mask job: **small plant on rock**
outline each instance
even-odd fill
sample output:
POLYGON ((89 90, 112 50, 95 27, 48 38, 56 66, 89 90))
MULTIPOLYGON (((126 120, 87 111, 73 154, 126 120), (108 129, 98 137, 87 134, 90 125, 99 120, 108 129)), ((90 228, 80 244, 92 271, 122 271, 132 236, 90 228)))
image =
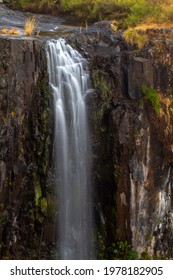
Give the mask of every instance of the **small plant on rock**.
POLYGON ((136 44, 140 50, 141 49, 144 47, 145 43, 146 42, 148 38, 146 34, 139 33, 139 31, 135 29, 131 28, 127 29, 124 33, 124 38, 127 43, 132 45, 136 44))
POLYGON ((155 110, 158 115, 160 115, 160 111, 161 107, 160 103, 159 96, 156 90, 152 88, 148 88, 148 87, 144 85, 142 86, 142 90, 144 94, 144 96, 142 102, 147 101, 149 101, 155 110))
POLYGON ((34 31, 35 31, 38 24, 38 21, 33 17, 28 18, 25 22, 25 24, 24 28, 27 36, 31 36, 33 32, 34 31))

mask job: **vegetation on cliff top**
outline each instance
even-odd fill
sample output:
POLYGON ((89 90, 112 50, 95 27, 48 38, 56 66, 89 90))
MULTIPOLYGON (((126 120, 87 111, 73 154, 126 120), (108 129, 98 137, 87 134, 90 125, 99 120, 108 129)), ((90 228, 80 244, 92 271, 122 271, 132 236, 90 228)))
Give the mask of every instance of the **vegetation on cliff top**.
POLYGON ((36 1, 29 0, 13 0, 9 3, 14 7, 19 7, 26 10, 31 10, 39 12, 52 13, 65 12, 69 14, 74 15, 80 18, 99 20, 107 19, 112 20, 116 20, 119 28, 123 28, 132 27, 142 24, 151 24, 155 23, 159 25, 168 25, 172 23, 173 19, 173 4, 172 0, 110 0, 84 0, 34 0, 36 1))

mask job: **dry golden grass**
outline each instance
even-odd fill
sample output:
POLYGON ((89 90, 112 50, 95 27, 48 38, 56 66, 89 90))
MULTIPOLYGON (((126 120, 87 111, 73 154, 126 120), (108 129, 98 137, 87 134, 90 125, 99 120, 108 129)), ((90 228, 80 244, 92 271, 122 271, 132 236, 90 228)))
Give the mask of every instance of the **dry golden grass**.
POLYGON ((0 32, 2 34, 8 34, 8 30, 6 29, 2 29, 0 32))
POLYGON ((2 29, 1 31, 0 29, 0 34, 6 34, 15 35, 19 35, 19 31, 14 29, 9 29, 11 30, 7 29, 2 29))
POLYGON ((125 31, 123 37, 124 35, 124 38, 127 43, 132 45, 137 44, 138 48, 141 49, 144 47, 145 43, 146 42, 148 38, 146 34, 140 34, 137 29, 131 28, 130 28, 125 31))
POLYGON ((134 29, 130 28, 126 30, 123 35, 124 38, 127 43, 133 45, 135 40, 134 39, 136 35, 136 33, 137 33, 134 29))
MULTIPOLYGON (((129 28, 125 31, 123 36, 125 40, 127 43, 132 45, 137 44, 137 45, 140 50, 144 46, 146 41, 148 40, 148 36, 144 33, 149 29, 153 29, 166 28, 173 28, 173 23, 163 23, 165 24, 157 23, 146 23, 137 26, 133 28, 129 28)), ((172 38, 171 37, 171 33, 169 37, 171 40, 172 38)))
POLYGON ((34 32, 38 24, 38 22, 35 18, 31 17, 32 18, 28 18, 25 22, 24 28, 25 30, 26 36, 31 36, 33 32, 33 30, 34 32))
POLYGON ((155 23, 152 23, 148 24, 142 24, 135 27, 134 30, 141 31, 139 30, 144 31, 146 31, 148 29, 152 29, 167 28, 173 28, 173 23, 167 23, 163 24, 159 23, 161 24, 155 23))
POLYGON ((10 29, 8 34, 17 35, 19 35, 19 31, 15 30, 16 29, 11 29, 11 31, 10 29))

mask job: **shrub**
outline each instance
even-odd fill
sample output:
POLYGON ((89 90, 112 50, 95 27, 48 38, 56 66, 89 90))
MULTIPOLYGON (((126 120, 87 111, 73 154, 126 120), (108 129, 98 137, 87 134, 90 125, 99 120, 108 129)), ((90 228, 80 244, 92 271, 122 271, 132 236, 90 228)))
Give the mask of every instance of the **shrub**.
POLYGON ((39 1, 40 3, 40 7, 44 6, 45 5, 49 8, 55 6, 55 5, 57 1, 55 0, 43 0, 39 1))
POLYGON ((85 0, 87 1, 79 0, 62 0, 61 3, 63 9, 67 12, 72 12, 78 17, 86 19, 90 17, 89 16, 93 7, 93 0, 85 0))
POLYGON ((141 1, 136 1, 132 6, 131 4, 130 12, 128 16, 127 22, 128 26, 135 26, 140 24, 144 22, 150 22, 157 21, 157 20, 160 16, 162 8, 162 7, 160 4, 147 1, 148 0, 139 0, 141 1))
POLYGON ((97 1, 93 1, 93 8, 91 11, 90 17, 95 18, 100 20, 105 19, 120 19, 125 17, 125 15, 126 17, 129 11, 130 13, 130 6, 126 1, 126 3, 123 1, 108 0, 110 1, 104 0, 95 0, 97 1))
POLYGON ((137 253, 127 241, 118 241, 117 243, 113 243, 107 250, 107 258, 113 260, 134 260, 138 258, 138 254, 137 253))

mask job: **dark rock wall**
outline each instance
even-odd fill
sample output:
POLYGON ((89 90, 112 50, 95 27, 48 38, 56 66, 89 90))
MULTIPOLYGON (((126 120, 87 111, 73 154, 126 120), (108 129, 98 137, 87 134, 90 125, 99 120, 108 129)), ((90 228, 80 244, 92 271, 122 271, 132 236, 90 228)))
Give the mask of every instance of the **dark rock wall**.
POLYGON ((110 29, 98 28, 93 35, 85 33, 69 40, 70 44, 77 48, 88 59, 92 77, 95 93, 91 98, 91 106, 90 117, 92 126, 93 142, 93 177, 95 189, 95 211, 97 248, 99 258, 110 258, 109 249, 118 241, 124 241, 128 240, 139 254, 145 257, 163 258, 172 258, 173 254, 172 240, 173 236, 172 208, 173 164, 173 77, 172 73, 173 45, 168 34, 161 30, 152 30, 147 32, 149 40, 142 49, 126 44, 120 34, 113 34, 110 29), (142 85, 157 90, 161 107, 159 116, 151 102, 145 100, 142 85))
MULTIPOLYGON (((172 108, 173 104, 172 69, 172 43, 168 41, 164 42, 165 38, 162 40, 152 41, 153 45, 138 51, 135 50, 125 51, 120 55, 121 60, 119 73, 117 73, 117 80, 121 81, 121 94, 116 95, 112 94, 112 100, 111 109, 107 118, 109 134, 113 137, 109 143, 112 148, 112 154, 114 165, 114 173, 115 181, 112 196, 116 193, 115 205, 115 217, 114 240, 131 240, 131 243, 140 254, 145 252, 155 257, 172 257, 173 253, 172 239, 173 235, 172 226, 172 183, 172 175, 173 153, 172 149, 173 137, 173 113, 172 108), (159 117, 150 102, 141 102, 144 95, 141 89, 143 85, 156 89, 158 91, 161 108, 159 117)), ((115 92, 118 89, 115 82, 115 92)))
MULTIPOLYGON (((110 250, 117 241, 129 241, 139 254, 160 258, 173 258, 172 240, 173 236, 173 197, 172 193, 173 181, 173 79, 172 71, 173 47, 171 40, 160 33, 153 31, 149 34, 150 39, 141 50, 134 46, 127 45, 120 34, 114 34, 107 28, 96 27, 93 33, 80 33, 68 36, 67 40, 72 46, 80 51, 83 56, 87 58, 93 85, 95 91, 87 97, 93 143, 93 173, 95 232, 96 249, 98 258, 112 258, 110 250), (142 89, 143 85, 157 90, 161 107, 159 115, 153 105, 145 98, 142 89)), ((44 43, 34 40, 0 38, 0 45, 1 50, 0 59, 0 246, 1 258, 58 258, 54 250, 56 231, 55 223, 57 210, 56 208, 57 194, 54 188, 53 171, 51 156, 53 137, 53 121, 52 102, 48 87, 47 66, 44 43)))
MULTIPOLYGON (((50 107, 51 100, 48 87, 47 64, 45 53, 44 44, 36 40, 28 39, 0 38, 0 47, 1 51, 0 56, 0 252, 2 258, 43 258, 43 240, 46 242, 51 242, 53 237, 53 233, 49 234, 48 228, 51 227, 51 213, 52 209, 50 199, 51 194, 47 192, 48 186, 47 180, 51 158, 51 133, 50 120, 51 116, 50 107)), ((46 258, 47 253, 45 249, 44 253, 46 258)))
POLYGON ((172 239, 173 235, 172 226, 172 219, 173 175, 172 171, 173 163, 173 152, 172 148, 173 138, 173 88, 172 63, 173 55, 172 50, 173 46, 170 39, 157 35, 148 44, 137 56, 135 51, 133 51, 133 57, 127 52, 126 56, 127 60, 127 68, 132 70, 128 73, 129 98, 138 100, 142 93, 139 89, 139 81, 141 86, 144 84, 157 90, 161 107, 160 115, 157 114, 150 102, 147 102, 141 107, 139 99, 139 108, 135 114, 136 124, 134 127, 134 136, 133 146, 134 150, 128 163, 130 180, 131 198, 131 209, 130 213, 132 237, 132 243, 136 250, 140 253, 147 251, 151 255, 158 258, 163 257, 168 258, 172 258, 173 252, 172 239), (135 57, 140 55, 140 59, 135 57), (139 60, 141 65, 139 70, 139 60))

